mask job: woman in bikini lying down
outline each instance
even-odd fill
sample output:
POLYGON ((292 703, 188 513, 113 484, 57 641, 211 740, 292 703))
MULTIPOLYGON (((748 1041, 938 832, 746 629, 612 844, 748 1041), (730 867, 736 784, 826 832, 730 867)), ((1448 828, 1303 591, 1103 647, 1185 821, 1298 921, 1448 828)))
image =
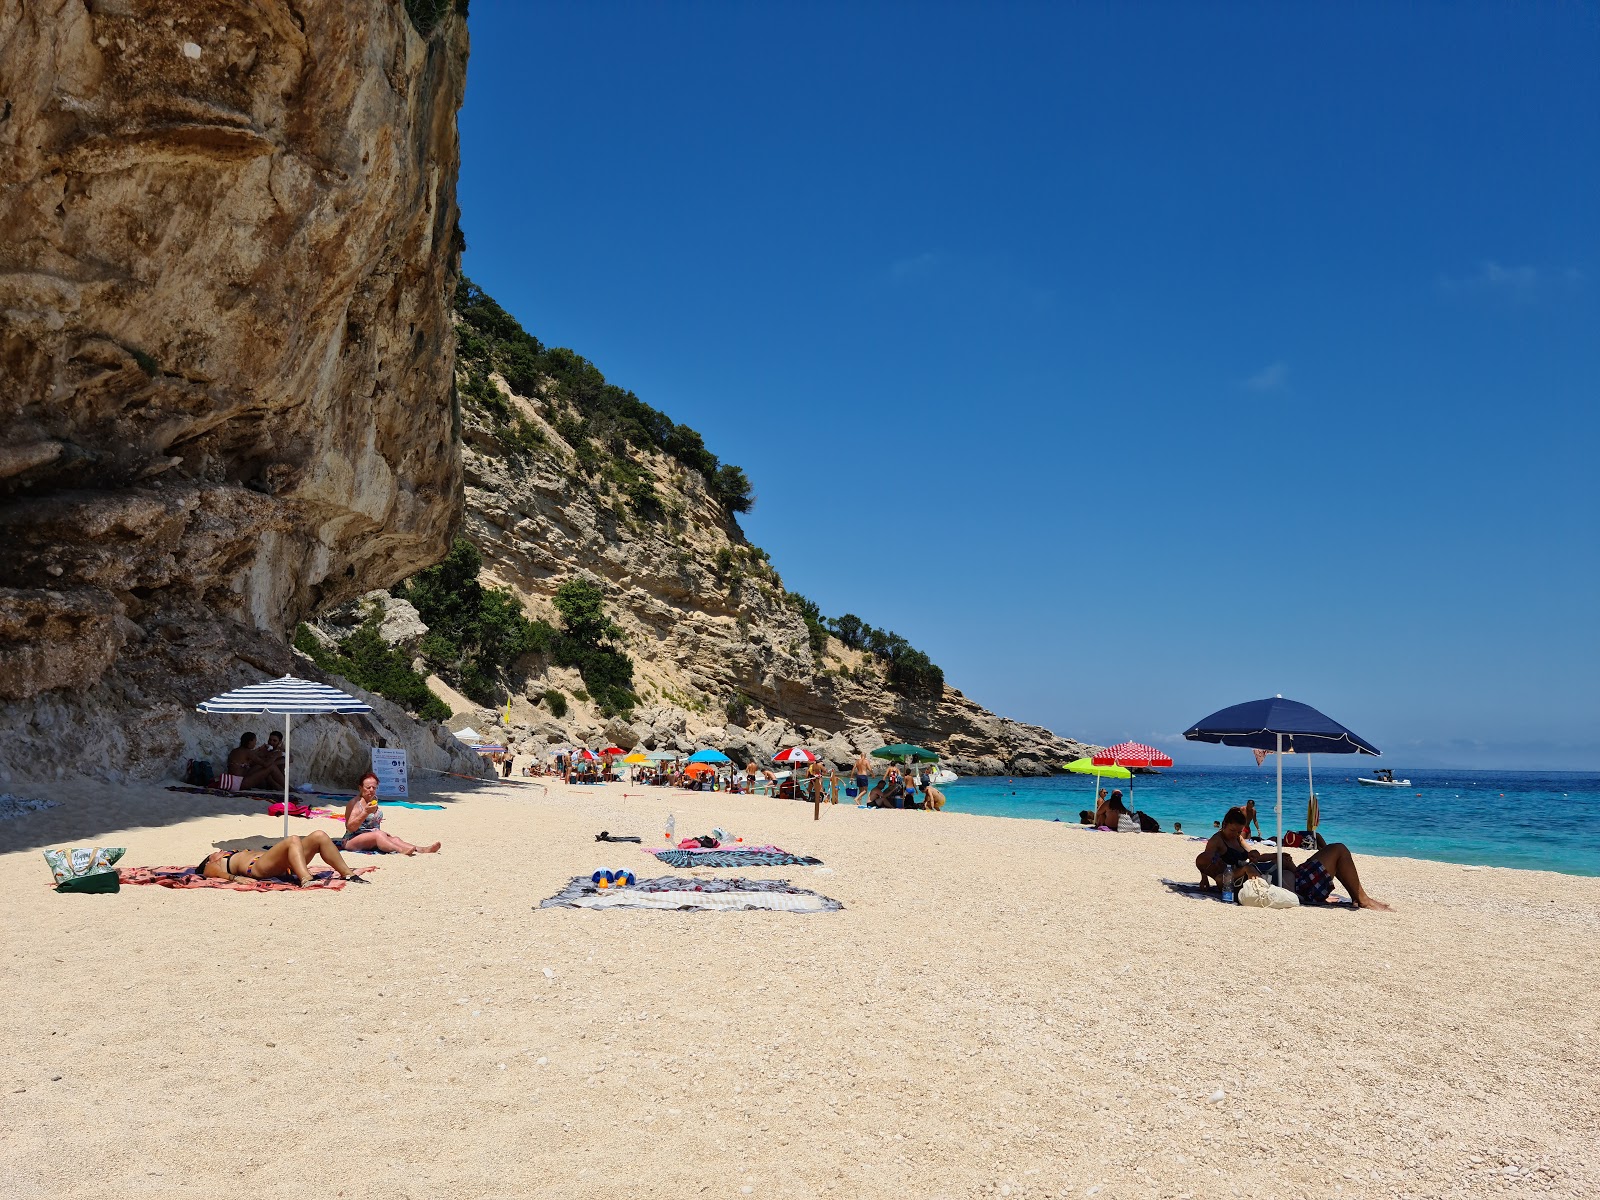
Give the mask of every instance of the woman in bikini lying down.
POLYGON ((293 835, 263 851, 214 851, 201 860, 195 872, 203 877, 228 881, 247 880, 289 879, 303 887, 312 882, 312 874, 308 863, 319 857, 346 881, 364 883, 369 882, 353 873, 325 831, 319 830, 306 835, 293 835))

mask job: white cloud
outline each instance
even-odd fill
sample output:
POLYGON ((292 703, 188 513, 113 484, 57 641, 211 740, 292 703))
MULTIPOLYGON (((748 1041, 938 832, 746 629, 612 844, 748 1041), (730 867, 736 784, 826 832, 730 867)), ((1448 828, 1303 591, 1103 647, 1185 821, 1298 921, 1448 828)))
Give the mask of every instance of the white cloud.
POLYGON ((1585 273, 1574 265, 1552 270, 1529 264, 1507 264, 1494 260, 1484 260, 1478 264, 1476 271, 1466 276, 1441 278, 1440 287, 1444 292, 1454 295, 1472 295, 1500 297, 1518 303, 1529 303, 1539 297, 1562 291, 1573 291, 1585 283, 1585 273))
POLYGON ((1243 381, 1243 386, 1250 390, 1263 393, 1281 391, 1288 385, 1289 369, 1286 363, 1278 361, 1264 367, 1243 381))

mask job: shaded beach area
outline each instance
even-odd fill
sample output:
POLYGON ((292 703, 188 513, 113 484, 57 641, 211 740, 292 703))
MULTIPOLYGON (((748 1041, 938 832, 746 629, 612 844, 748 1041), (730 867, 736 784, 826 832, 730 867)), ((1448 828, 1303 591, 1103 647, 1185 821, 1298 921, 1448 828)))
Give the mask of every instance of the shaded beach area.
POLYGON ((1196 843, 1168 835, 1128 837, 959 813, 873 812, 716 793, 414 778, 413 798, 444 805, 388 814, 400 834, 446 844, 438 856, 369 858, 371 887, 258 894, 134 886, 104 897, 54 894, 40 849, 65 845, 126 845, 126 867, 192 863, 211 848, 267 844, 280 826, 262 803, 103 783, 40 785, 55 806, 0 823, 0 885, 7 897, 1 1192, 63 1196, 98 1178, 127 1194, 180 1197, 294 1186, 344 1196, 902 1196, 1215 1196, 1248 1183, 1255 1197, 1589 1195, 1598 1190, 1596 1064, 1600 880, 1392 858, 1363 858, 1364 880, 1398 912, 1247 910, 1180 894, 1161 882, 1190 880, 1196 843), (608 868, 654 875, 669 810, 680 836, 720 828, 822 864, 673 871, 673 875, 782 880, 841 902, 841 911, 692 912, 539 908, 577 876, 608 868), (600 830, 643 843, 596 843, 600 830))

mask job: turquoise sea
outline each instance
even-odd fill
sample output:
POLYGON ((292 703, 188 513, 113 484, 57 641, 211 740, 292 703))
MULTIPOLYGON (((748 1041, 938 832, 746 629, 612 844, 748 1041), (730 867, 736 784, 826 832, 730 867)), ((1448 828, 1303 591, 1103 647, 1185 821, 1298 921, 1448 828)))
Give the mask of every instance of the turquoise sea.
MULTIPOLYGON (((1368 788, 1357 784, 1358 764, 1323 755, 1313 760, 1323 837, 1348 843, 1355 853, 1412 857, 1456 863, 1544 869, 1583 875, 1600 876, 1600 774, 1577 772, 1507 772, 1395 769, 1396 778, 1410 778, 1411 788, 1368 788)), ((1126 796, 1133 783, 1131 808, 1150 813, 1168 833, 1180 821, 1184 832, 1209 835, 1227 807, 1254 798, 1264 831, 1272 834, 1276 771, 1271 759, 1262 767, 1179 767, 1118 782, 1126 796)), ((951 810, 1015 818, 1077 822, 1080 809, 1092 807, 1093 778, 1063 775, 1051 778, 964 777, 944 789, 951 810)), ((1284 828, 1303 828, 1308 794, 1304 760, 1288 757, 1284 765, 1284 828)), ((1358 773, 1371 776, 1371 761, 1363 760, 1358 773)))

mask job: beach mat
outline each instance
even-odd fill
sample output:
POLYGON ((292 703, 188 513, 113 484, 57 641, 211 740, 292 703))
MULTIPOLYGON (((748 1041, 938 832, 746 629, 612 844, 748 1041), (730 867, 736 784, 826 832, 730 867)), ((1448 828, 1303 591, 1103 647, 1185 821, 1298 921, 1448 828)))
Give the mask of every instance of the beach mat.
POLYGON ((669 911, 735 911, 770 910, 805 914, 843 910, 840 902, 811 891, 791 886, 786 880, 717 879, 699 880, 671 877, 640 880, 632 887, 600 889, 588 876, 578 876, 557 894, 542 901, 539 907, 563 907, 597 909, 629 908, 669 911))
MULTIPOLYGON (((330 869, 313 873, 314 887, 302 888, 293 883, 278 879, 238 881, 232 882, 198 875, 192 867, 163 866, 118 868, 119 881, 125 885, 152 885, 181 890, 198 889, 217 889, 250 892, 343 890, 348 883, 330 869)), ((365 875, 377 867, 357 869, 354 874, 365 875)))
POLYGON ((791 865, 816 866, 823 864, 820 858, 795 855, 776 847, 755 848, 677 849, 669 848, 650 851, 662 863, 679 869, 697 867, 719 868, 724 867, 782 866, 791 865))

